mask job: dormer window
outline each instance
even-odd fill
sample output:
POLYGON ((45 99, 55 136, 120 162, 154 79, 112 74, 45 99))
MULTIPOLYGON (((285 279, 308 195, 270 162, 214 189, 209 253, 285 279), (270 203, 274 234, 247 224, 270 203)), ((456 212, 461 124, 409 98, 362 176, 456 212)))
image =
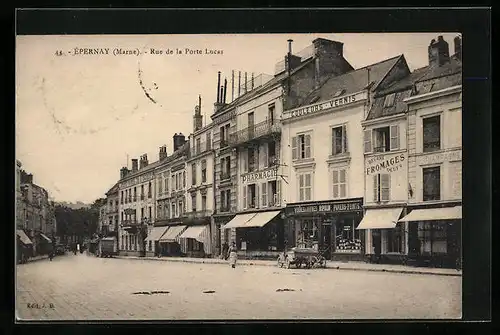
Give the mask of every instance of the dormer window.
POLYGON ((384 102, 384 108, 389 107, 390 107, 394 106, 395 98, 396 94, 394 93, 393 93, 386 96, 384 102))

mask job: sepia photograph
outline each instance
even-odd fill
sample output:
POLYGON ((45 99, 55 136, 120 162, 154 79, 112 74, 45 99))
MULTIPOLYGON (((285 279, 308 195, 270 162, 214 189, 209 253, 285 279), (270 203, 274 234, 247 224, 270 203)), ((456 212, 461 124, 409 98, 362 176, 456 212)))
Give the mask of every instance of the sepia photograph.
POLYGON ((213 34, 17 35, 15 41, 15 151, 16 160, 15 207, 15 309, 16 321, 223 320, 323 320, 461 320, 462 308, 462 33, 437 31, 422 33, 325 33, 213 34))

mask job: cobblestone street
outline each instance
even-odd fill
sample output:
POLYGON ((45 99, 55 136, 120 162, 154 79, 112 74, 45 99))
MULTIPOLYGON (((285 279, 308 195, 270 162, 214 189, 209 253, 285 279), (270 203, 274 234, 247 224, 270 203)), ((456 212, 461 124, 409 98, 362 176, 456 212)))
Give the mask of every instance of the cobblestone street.
POLYGON ((200 264, 169 262, 156 262, 151 260, 103 259, 83 254, 70 255, 17 266, 17 286, 16 307, 18 320, 73 320, 172 319, 176 320, 195 319, 320 319, 441 318, 461 318, 461 277, 357 271, 340 271, 320 269, 283 269, 267 266, 242 266, 232 269, 226 264, 200 264))

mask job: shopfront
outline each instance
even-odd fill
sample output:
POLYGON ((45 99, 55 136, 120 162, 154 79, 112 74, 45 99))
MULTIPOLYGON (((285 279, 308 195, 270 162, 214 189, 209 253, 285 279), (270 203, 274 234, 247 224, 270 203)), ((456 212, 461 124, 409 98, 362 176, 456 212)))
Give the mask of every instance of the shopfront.
POLYGON ((285 235, 284 220, 282 216, 283 210, 271 210, 248 213, 244 213, 238 214, 222 228, 225 232, 233 231, 235 238, 235 242, 239 257, 251 259, 257 258, 264 259, 276 259, 280 252, 284 251, 285 247, 285 235))
POLYGON ((223 256, 225 251, 223 250, 227 250, 231 242, 231 229, 223 229, 223 227, 235 217, 235 214, 216 214, 212 216, 212 220, 214 229, 212 231, 212 240, 215 244, 215 255, 219 257, 223 256))
POLYGON ((438 205, 417 205, 409 207, 408 214, 399 221, 406 223, 409 231, 408 238, 409 249, 408 254, 408 265, 454 268, 461 268, 461 232, 462 210, 461 203, 450 203, 438 205))
POLYGON ((182 256, 180 236, 186 229, 186 225, 169 225, 167 231, 159 238, 158 245, 160 249, 160 255, 165 256, 182 256))
POLYGON ((179 237, 181 248, 182 253, 188 257, 197 257, 202 258, 211 256, 211 242, 210 225, 208 224, 189 225, 179 237))
POLYGON ((298 247, 314 248, 323 254, 327 259, 334 260, 359 260, 363 259, 363 232, 356 229, 363 217, 363 198, 354 198, 352 199, 297 203, 287 205, 285 211, 287 220, 285 232, 287 244, 287 248, 298 247))

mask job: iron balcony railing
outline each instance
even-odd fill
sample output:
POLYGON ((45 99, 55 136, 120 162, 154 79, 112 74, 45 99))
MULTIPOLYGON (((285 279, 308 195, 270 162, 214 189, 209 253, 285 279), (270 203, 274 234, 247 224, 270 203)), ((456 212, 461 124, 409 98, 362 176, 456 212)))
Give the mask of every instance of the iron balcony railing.
POLYGON ((201 218, 210 217, 211 215, 211 211, 207 210, 194 210, 194 211, 186 213, 187 217, 190 219, 201 218))
POLYGON ((227 180, 231 178, 231 174, 228 172, 220 172, 220 179, 223 180, 227 180))
POLYGON ((228 146, 229 144, 229 143, 228 139, 221 139, 220 144, 220 148, 224 148, 228 146))
POLYGON ((280 133, 281 129, 279 123, 268 120, 264 121, 236 132, 230 135, 229 139, 229 143, 232 147, 267 135, 280 133))

